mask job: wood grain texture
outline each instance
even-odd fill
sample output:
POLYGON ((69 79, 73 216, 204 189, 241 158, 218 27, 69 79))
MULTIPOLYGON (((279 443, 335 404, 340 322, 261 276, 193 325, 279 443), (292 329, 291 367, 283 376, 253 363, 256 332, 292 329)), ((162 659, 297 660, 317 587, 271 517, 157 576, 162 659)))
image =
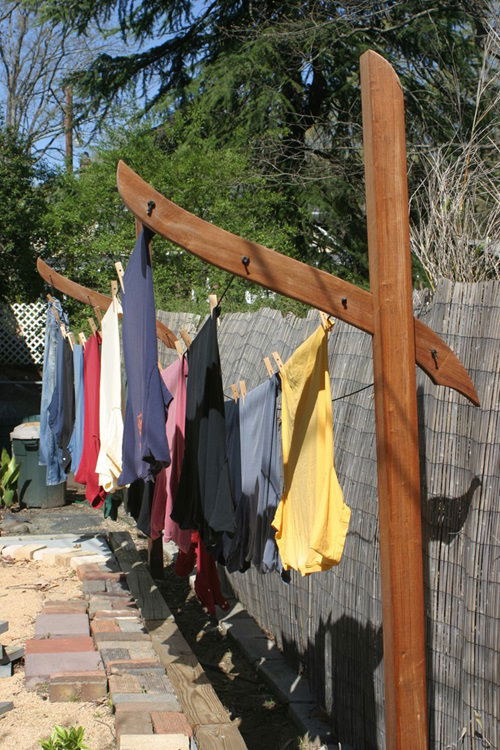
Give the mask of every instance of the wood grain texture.
MULTIPOLYGON (((262 286, 320 309, 368 333, 373 334, 373 317, 371 293, 332 275, 222 229, 186 211, 160 194, 121 160, 117 168, 117 183, 119 192, 126 206, 144 225, 209 263, 262 286), (156 203, 151 216, 147 216, 147 204, 151 199, 156 203), (243 257, 250 259, 246 266, 242 261, 243 257)), ((474 386, 461 362, 441 338, 419 320, 414 321, 417 342, 415 362, 424 370, 434 383, 454 388, 475 404, 479 403, 474 386), (437 352, 437 366, 433 353, 437 352)))
POLYGON ((128 532, 110 532, 109 537, 109 542, 122 571, 125 573, 129 589, 136 600, 144 620, 165 620, 173 617, 145 564, 141 559, 131 537, 128 532))
POLYGON ((387 750, 426 750, 428 743, 425 656, 422 541, 414 331, 408 213, 408 198, 403 94, 395 71, 382 57, 370 51, 361 56, 361 78, 370 283, 373 296, 373 350, 382 592, 386 738, 387 750))
POLYGON ((246 750, 247 747, 237 727, 233 724, 216 724, 209 726, 200 726, 195 729, 195 739, 197 740, 198 746, 204 750, 246 750))
MULTIPOLYGON (((37 269, 40 275, 46 282, 59 291, 93 308, 97 308, 103 312, 107 310, 112 300, 111 296, 100 293, 83 286, 71 280, 57 272, 45 263, 41 258, 37 258, 37 269)), ((156 326, 157 338, 163 342, 168 348, 175 348, 175 342, 177 338, 173 332, 164 324, 157 319, 156 326)))
POLYGON ((200 664, 187 659, 169 663, 166 668, 168 677, 172 683, 181 706, 190 724, 194 727, 199 725, 224 724, 230 723, 230 716, 219 699, 200 664))

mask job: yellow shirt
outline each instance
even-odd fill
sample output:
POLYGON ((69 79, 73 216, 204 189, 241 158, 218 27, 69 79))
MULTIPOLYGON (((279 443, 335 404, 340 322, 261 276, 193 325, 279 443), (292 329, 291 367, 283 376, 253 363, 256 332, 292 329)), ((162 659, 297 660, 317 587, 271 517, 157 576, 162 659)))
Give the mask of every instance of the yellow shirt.
POLYGON ((326 570, 340 562, 351 512, 343 500, 343 494, 334 469, 333 424, 331 393, 327 353, 327 333, 321 325, 292 355, 280 372, 282 387, 282 444, 284 467, 284 491, 272 524, 277 531, 276 540, 285 570, 293 567, 303 575, 326 570))

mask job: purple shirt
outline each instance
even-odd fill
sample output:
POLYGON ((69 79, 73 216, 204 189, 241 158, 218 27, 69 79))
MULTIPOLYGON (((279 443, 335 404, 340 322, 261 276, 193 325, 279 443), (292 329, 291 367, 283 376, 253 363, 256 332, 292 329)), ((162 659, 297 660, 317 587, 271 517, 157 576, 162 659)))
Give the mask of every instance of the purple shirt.
POLYGON ((165 427, 168 404, 172 397, 161 378, 158 365, 154 295, 149 243, 152 233, 145 227, 137 240, 123 278, 125 292, 122 296, 123 316, 123 326, 122 331, 125 366, 128 387, 123 439, 122 473, 118 480, 121 485, 129 484, 138 479, 148 480, 155 476, 161 468, 170 464, 170 456, 165 427))

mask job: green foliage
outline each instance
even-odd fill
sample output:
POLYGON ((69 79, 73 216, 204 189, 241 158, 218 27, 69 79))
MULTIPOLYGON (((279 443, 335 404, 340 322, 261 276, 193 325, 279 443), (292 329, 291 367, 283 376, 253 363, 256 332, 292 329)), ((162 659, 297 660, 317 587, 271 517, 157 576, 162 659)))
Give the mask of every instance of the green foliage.
POLYGON ((35 166, 34 161, 29 152, 29 146, 10 130, 3 128, 0 123, 0 300, 12 302, 34 300, 42 289, 41 281, 35 269, 36 249, 41 239, 41 218, 45 209, 44 189, 35 181, 42 176, 40 168, 35 166))
MULTIPOLYGON (((169 124, 157 129, 141 128, 110 133, 89 164, 78 173, 61 175, 54 183, 44 226, 47 241, 43 254, 57 270, 85 285, 109 293, 109 280, 115 277, 114 261, 119 260, 126 264, 134 243, 134 220, 124 207, 116 189, 116 166, 119 159, 123 159, 158 190, 188 210, 231 231, 289 254, 294 254, 294 234, 297 229, 286 220, 286 197, 267 187, 264 178, 255 175, 242 148, 232 147, 220 148, 216 139, 200 134, 199 124, 188 122, 179 114, 169 124)), ((220 294, 232 277, 157 237, 152 245, 156 303, 158 308, 206 313, 208 293, 220 294)), ((224 300, 224 310, 249 309, 243 297, 249 286, 245 281, 234 280, 224 300)), ((90 313, 79 304, 70 305, 71 325, 75 328, 90 313)), ((277 304, 275 298, 260 287, 251 291, 258 296, 254 304, 277 304)), ((296 307, 290 300, 287 309, 296 307)))
MULTIPOLYGON (((93 21, 108 27, 118 19, 121 35, 136 50, 127 55, 100 54, 86 70, 72 76, 81 108, 110 117, 114 107, 128 108, 134 95, 146 102, 140 124, 109 133, 94 152, 91 164, 74 175, 63 175, 49 183, 50 205, 43 227, 45 257, 64 273, 89 286, 106 291, 115 259, 126 261, 133 243, 133 223, 123 207, 115 188, 115 165, 121 157, 159 190, 185 208, 229 230, 272 247, 363 286, 368 280, 359 71, 359 57, 367 48, 377 51, 392 63, 404 87, 409 150, 411 194, 425 176, 425 154, 428 149, 466 140, 477 117, 475 98, 485 37, 492 17, 492 4, 486 0, 435 3, 431 0, 368 2, 319 2, 315 0, 233 0, 223 3, 201 3, 197 0, 67 0, 44 0, 37 5, 45 15, 84 35, 93 21)), ((229 277, 158 238, 154 243, 154 272, 157 307, 205 312, 207 293, 224 290, 229 277)), ((249 285, 236 279, 224 300, 225 310, 247 308, 242 298, 249 285)), ((255 304, 270 304, 299 311, 296 305, 254 288, 255 304)), ((88 311, 70 303, 73 327, 88 311)), ((418 260, 414 260, 415 281, 426 284, 426 276, 418 260)), ((412 216, 415 225, 422 221, 422 212, 413 203, 412 216)), ((480 123, 485 130, 494 115, 494 107, 486 108, 489 113, 480 123)), ((486 96, 495 97, 492 85, 486 96)))
POLYGON ((84 728, 80 726, 76 727, 65 728, 61 726, 55 726, 50 739, 38 741, 43 750, 90 750, 84 742, 84 728))
POLYGON ((14 501, 16 493, 20 467, 16 462, 14 456, 11 457, 7 451, 3 447, 0 458, 0 507, 10 507, 14 501))

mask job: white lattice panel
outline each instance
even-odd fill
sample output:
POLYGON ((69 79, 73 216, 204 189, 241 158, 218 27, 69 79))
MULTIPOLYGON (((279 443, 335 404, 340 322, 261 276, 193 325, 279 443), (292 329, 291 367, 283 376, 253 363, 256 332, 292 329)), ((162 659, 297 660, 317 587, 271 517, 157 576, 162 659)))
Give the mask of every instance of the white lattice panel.
POLYGON ((45 333, 46 305, 43 301, 31 303, 17 303, 1 306, 2 322, 0 329, 0 363, 5 364, 43 364, 45 333))

